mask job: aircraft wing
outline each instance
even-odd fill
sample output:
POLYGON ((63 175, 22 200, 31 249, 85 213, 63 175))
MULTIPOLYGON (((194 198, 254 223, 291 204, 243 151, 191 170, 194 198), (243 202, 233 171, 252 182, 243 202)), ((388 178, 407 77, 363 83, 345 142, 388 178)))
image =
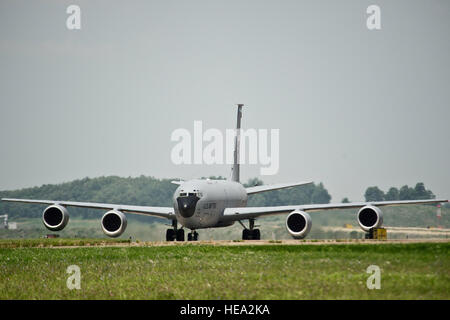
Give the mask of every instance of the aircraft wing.
POLYGON ((31 203, 38 204, 45 204, 50 205, 57 204, 65 207, 69 206, 96 209, 116 210, 128 213, 136 214, 147 215, 170 219, 171 220, 176 220, 173 207, 160 207, 138 206, 127 205, 111 204, 84 202, 60 201, 44 200, 22 199, 1 198, 2 201, 11 202, 31 203))
POLYGON ((303 185, 310 184, 313 182, 311 181, 301 181, 303 182, 288 183, 284 183, 268 185, 264 185, 251 187, 246 188, 246 190, 247 194, 251 194, 269 191, 281 189, 286 188, 303 185))
POLYGON ((297 205, 262 207, 248 207, 226 208, 222 217, 221 221, 225 222, 256 218, 261 216, 268 215, 282 214, 289 213, 295 210, 310 212, 335 209, 358 208, 363 207, 367 205, 371 205, 379 207, 384 206, 391 206, 435 203, 448 202, 448 200, 436 199, 432 199, 430 200, 415 200, 393 201, 369 202, 340 203, 334 204, 319 204, 297 205))

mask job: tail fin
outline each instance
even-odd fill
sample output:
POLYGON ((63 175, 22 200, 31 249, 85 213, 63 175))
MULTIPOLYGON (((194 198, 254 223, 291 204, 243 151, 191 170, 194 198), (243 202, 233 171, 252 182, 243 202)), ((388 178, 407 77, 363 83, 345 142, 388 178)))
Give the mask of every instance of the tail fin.
POLYGON ((232 176, 231 180, 237 182, 239 182, 240 178, 240 171, 239 158, 240 138, 242 111, 243 104, 238 104, 237 121, 236 131, 235 142, 234 157, 234 161, 232 169, 232 176))

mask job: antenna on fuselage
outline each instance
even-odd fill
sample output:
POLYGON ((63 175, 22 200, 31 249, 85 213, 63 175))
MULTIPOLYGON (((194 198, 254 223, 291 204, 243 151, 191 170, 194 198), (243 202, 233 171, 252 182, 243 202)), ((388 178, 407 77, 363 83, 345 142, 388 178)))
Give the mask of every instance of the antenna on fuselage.
POLYGON ((240 178, 240 167, 239 163, 240 135, 242 112, 242 108, 245 104, 237 104, 238 108, 237 115, 237 122, 235 140, 234 156, 234 160, 232 170, 232 176, 231 180, 234 181, 239 182, 240 178))

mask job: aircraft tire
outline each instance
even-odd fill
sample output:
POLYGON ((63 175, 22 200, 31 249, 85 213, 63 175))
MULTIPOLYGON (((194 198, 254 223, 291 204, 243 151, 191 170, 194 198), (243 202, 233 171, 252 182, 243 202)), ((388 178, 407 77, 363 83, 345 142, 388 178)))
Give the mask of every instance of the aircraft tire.
POLYGON ((175 230, 173 229, 167 229, 166 234, 166 241, 174 241, 175 239, 175 230))
POLYGON ((185 239, 184 229, 178 229, 176 233, 176 241, 184 241, 185 239))

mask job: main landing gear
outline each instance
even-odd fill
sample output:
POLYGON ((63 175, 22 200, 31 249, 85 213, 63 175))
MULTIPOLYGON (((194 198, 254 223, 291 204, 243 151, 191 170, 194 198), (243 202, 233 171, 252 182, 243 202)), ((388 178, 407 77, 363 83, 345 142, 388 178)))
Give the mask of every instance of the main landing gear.
MULTIPOLYGON (((167 229, 166 234, 166 241, 185 241, 185 233, 183 228, 178 229, 176 220, 172 220, 172 227, 171 229, 167 229)), ((197 241, 198 239, 198 233, 194 230, 192 230, 188 235, 188 241, 197 241)))
POLYGON ((172 224, 173 228, 171 229, 167 229, 166 234, 166 241, 184 241, 185 239, 184 229, 178 229, 177 226, 177 221, 173 219, 172 224))
POLYGON ((246 228, 244 224, 240 221, 238 221, 244 228, 242 234, 242 240, 260 240, 260 231, 261 230, 253 228, 255 227, 254 223, 255 219, 249 219, 249 228, 246 228))

